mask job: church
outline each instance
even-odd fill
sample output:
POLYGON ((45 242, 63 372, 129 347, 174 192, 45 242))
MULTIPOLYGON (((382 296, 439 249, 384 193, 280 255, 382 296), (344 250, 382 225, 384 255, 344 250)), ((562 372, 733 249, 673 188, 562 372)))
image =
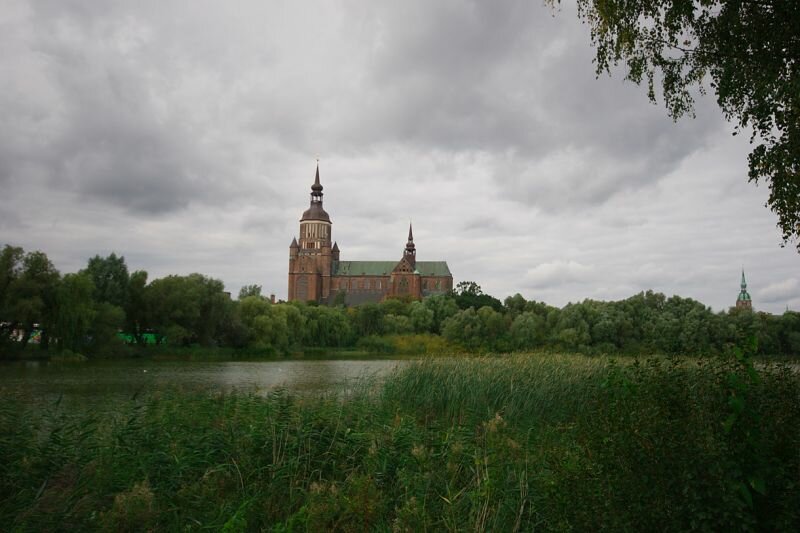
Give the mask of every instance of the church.
POLYGON ((304 211, 300 220, 299 238, 293 238, 289 250, 288 300, 313 301, 323 304, 343 303, 347 305, 357 305, 369 302, 379 302, 387 298, 398 297, 418 299, 431 295, 445 293, 453 288, 453 277, 445 261, 417 261, 412 229, 409 224, 408 238, 401 258, 395 261, 341 261, 338 244, 332 241, 332 223, 329 215, 323 208, 323 190, 319 176, 319 165, 317 165, 315 180, 311 188, 310 208, 304 211))

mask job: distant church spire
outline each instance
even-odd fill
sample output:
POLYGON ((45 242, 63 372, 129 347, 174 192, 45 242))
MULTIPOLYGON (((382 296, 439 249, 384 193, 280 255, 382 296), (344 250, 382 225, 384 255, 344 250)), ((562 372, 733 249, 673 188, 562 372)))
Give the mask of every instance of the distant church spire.
POLYGON ((736 304, 736 308, 747 309, 752 309, 752 303, 751 298, 747 290, 747 285, 743 268, 742 270, 741 280, 740 287, 740 292, 737 298, 736 304))

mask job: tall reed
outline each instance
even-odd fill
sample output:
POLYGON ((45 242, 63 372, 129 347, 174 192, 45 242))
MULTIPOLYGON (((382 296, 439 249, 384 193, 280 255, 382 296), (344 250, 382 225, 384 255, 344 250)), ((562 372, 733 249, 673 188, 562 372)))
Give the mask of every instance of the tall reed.
POLYGON ((728 361, 678 362, 664 359, 618 364, 608 359, 536 354, 480 358, 424 360, 405 365, 382 382, 371 381, 350 387, 347 395, 297 396, 279 390, 266 396, 244 393, 212 395, 173 390, 122 402, 109 414, 76 411, 57 401, 45 408, 20 398, 5 398, 0 404, 0 522, 10 531, 79 531, 203 530, 248 531, 597 530, 690 530, 694 529, 795 530, 800 526, 800 453, 800 378, 787 368, 769 366, 745 386, 743 369, 728 361))

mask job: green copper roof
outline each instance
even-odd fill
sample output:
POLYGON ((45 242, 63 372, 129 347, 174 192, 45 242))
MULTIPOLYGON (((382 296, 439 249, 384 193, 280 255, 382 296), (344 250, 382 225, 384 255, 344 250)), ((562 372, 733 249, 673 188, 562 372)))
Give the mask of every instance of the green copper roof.
MULTIPOLYGON (((347 276, 370 275, 374 276, 389 275, 400 261, 333 261, 332 276, 347 276)), ((416 261, 416 269, 422 276, 450 276, 451 274, 445 261, 416 261)))
POLYGON ((450 276, 452 275, 446 262, 444 261, 417 261, 415 265, 420 274, 424 276, 450 276))
POLYGON ((737 298, 737 301, 748 301, 752 299, 746 289, 747 287, 744 271, 742 269, 741 286, 740 284, 741 290, 737 298))
POLYGON ((393 270, 397 263, 393 261, 334 261, 332 275, 336 276, 363 275, 388 275, 393 270))

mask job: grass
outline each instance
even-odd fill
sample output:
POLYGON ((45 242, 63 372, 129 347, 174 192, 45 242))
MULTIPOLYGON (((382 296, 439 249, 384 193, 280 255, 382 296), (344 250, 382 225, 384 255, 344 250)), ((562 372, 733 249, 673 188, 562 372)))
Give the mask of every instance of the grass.
POLYGON ((0 525, 18 531, 92 530, 355 531, 494 530, 498 531, 671 530, 797 530, 800 525, 800 377, 788 368, 767 363, 755 380, 736 361, 655 359, 619 364, 608 358, 536 354, 483 358, 423 360, 403 366, 383 382, 366 382, 347 395, 333 394, 310 398, 279 391, 265 397, 252 394, 201 395, 173 390, 119 404, 113 416, 67 411, 58 403, 42 410, 15 398, 4 398, 0 410, 0 525))

